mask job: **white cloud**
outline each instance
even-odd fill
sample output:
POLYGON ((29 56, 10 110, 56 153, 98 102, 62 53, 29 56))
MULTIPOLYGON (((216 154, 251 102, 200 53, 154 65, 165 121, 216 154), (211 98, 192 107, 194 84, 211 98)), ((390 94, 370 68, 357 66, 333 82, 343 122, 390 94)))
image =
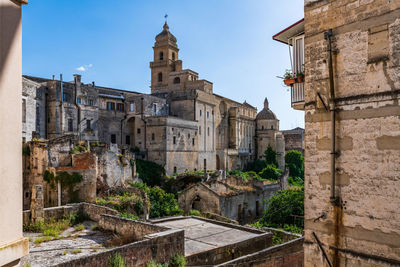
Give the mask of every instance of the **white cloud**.
POLYGON ((78 71, 82 71, 83 72, 88 70, 88 69, 93 67, 93 64, 89 64, 81 66, 75 69, 78 71))

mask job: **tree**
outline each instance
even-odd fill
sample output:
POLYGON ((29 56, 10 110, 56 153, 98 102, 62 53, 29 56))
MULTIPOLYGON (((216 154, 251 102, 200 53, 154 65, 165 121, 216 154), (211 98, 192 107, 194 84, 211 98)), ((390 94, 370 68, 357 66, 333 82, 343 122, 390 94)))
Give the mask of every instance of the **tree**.
POLYGON ((145 160, 137 159, 136 160, 136 169, 139 175, 139 178, 145 183, 149 186, 153 186, 160 185, 162 179, 165 175, 165 169, 157 163, 145 160))
POLYGON ((167 216, 181 215, 184 212, 180 209, 179 209, 177 201, 172 193, 165 193, 165 191, 159 187, 154 187, 150 188, 149 187, 148 196, 151 202, 150 215, 151 218, 155 218, 167 216))
POLYGON ((264 179, 271 179, 276 180, 282 175, 283 171, 278 168, 276 168, 276 166, 272 164, 268 164, 259 174, 259 176, 264 179))
POLYGON ((277 156, 277 155, 276 151, 273 150, 271 146, 268 146, 267 150, 264 152, 266 164, 272 164, 276 166, 274 167, 278 167, 277 156))
POLYGON ((304 158, 302 154, 299 151, 295 150, 291 150, 286 153, 285 158, 286 165, 289 167, 289 175, 293 177, 294 178, 300 178, 304 181, 304 158))
POLYGON ((257 173, 261 172, 267 165, 265 161, 263 160, 255 160, 254 162, 250 162, 246 167, 246 171, 253 171, 257 173))
POLYGON ((304 188, 299 188, 295 189, 291 189, 281 190, 276 194, 266 201, 267 208, 264 213, 260 221, 265 226, 278 227, 282 227, 286 224, 294 224, 299 227, 304 227, 304 219, 296 217, 294 216, 304 216, 304 188))

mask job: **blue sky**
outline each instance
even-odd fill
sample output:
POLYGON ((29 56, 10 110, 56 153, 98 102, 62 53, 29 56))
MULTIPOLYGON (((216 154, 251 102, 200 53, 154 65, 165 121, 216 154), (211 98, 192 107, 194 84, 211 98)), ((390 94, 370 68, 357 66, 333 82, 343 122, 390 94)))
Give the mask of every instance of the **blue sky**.
POLYGON ((183 67, 191 69, 199 73, 200 79, 205 79, 214 83, 214 92, 241 102, 246 101, 261 110, 264 98, 268 97, 271 108, 280 120, 280 129, 287 129, 304 126, 304 112, 292 110, 290 106, 290 94, 279 78, 290 65, 287 46, 272 40, 272 36, 303 17, 304 0, 234 0, 148 0, 144 1, 134 0, 31 0, 23 9, 23 74, 49 78, 54 74, 57 78, 61 72, 65 80, 70 81, 74 73, 81 73, 83 82, 88 83, 94 81, 99 85, 146 93, 150 93, 150 73, 149 64, 153 55, 152 48, 155 36, 161 32, 165 14, 168 14, 168 23, 171 31, 177 38, 180 50, 179 57, 183 62, 183 67))

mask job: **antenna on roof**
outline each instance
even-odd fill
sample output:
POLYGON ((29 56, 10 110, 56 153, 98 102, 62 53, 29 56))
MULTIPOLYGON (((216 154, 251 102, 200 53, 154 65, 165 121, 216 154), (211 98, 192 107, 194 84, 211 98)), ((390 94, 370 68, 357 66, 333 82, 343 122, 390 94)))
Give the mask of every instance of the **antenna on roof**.
POLYGON ((165 22, 167 23, 168 14, 165 14, 164 19, 165 17, 165 22))

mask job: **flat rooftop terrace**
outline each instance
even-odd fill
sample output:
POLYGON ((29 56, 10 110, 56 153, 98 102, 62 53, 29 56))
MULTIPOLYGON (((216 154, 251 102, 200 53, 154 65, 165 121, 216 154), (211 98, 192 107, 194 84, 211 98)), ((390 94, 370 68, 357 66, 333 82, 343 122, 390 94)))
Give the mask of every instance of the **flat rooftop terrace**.
POLYGON ((244 227, 243 230, 236 228, 232 228, 227 225, 218 224, 203 220, 191 217, 183 217, 178 219, 155 222, 158 225, 176 229, 180 229, 184 230, 185 242, 185 256, 189 256, 195 254, 206 251, 247 240, 260 236, 261 235, 254 232, 246 231, 244 227))

